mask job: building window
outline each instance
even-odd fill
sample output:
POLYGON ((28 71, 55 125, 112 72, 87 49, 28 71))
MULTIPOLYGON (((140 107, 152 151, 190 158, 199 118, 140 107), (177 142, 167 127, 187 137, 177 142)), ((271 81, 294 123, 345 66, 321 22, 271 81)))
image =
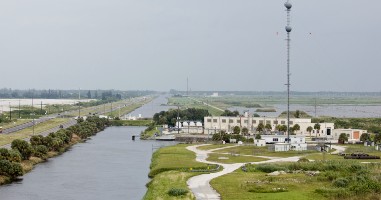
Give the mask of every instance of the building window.
POLYGON ((229 123, 233 123, 233 120, 231 119, 229 119, 229 123))
POLYGON ((271 121, 270 120, 266 120, 266 124, 271 124, 271 121))
POLYGON ((252 123, 255 124, 256 124, 256 120, 252 120, 252 123))
POLYGON ((226 123, 226 119, 222 119, 222 123, 226 123))
POLYGON ((218 119, 213 119, 213 123, 214 121, 216 124, 217 120, 218 119))
POLYGON ((207 122, 211 122, 211 119, 207 119, 207 122))
POLYGON ((278 138, 273 138, 274 143, 275 142, 278 141, 278 138))
POLYGON ((276 120, 273 122, 276 126, 278 123, 278 121, 276 120))
POLYGON ((281 121, 281 124, 284 125, 285 123, 285 121, 281 121))
POLYGON ((321 133, 324 133, 324 130, 322 130, 321 133))
POLYGON ((245 122, 247 125, 248 121, 249 120, 244 120, 244 124, 245 122))
POLYGON ((241 123, 241 120, 237 120, 237 123, 241 123))
POLYGON ((259 123, 262 124, 263 124, 264 121, 263 120, 259 120, 259 123))

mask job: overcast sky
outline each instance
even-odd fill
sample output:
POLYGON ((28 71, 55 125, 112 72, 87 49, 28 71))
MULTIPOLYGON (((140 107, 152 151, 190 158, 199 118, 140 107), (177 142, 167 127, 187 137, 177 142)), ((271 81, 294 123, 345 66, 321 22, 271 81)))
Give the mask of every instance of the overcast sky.
MULTIPOLYGON (((286 14, 283 0, 75 0, 0 0, 0 88, 73 89, 77 88, 90 89, 146 89, 166 91, 170 89, 186 90, 186 78, 189 77, 189 87, 193 90, 238 90, 261 91, 284 91, 286 80, 286 34, 284 28, 286 24, 286 14)), ((381 0, 293 0, 292 16, 291 73, 291 89, 299 91, 380 91, 381 79, 381 0)))

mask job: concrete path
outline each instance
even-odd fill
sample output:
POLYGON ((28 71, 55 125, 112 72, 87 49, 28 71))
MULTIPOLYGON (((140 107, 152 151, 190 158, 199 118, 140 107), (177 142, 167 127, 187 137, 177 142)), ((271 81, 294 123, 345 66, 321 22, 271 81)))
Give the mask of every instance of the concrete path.
POLYGON ((337 154, 345 151, 346 149, 346 147, 345 146, 331 145, 332 149, 333 148, 337 150, 331 153, 332 154, 337 154))
MULTIPOLYGON (((220 199, 220 195, 210 186, 210 181, 215 178, 232 172, 242 167, 245 163, 226 164, 222 164, 214 162, 207 161, 208 154, 218 149, 209 150, 205 150, 207 151, 197 149, 197 147, 205 145, 196 145, 194 146, 188 146, 187 149, 196 153, 196 161, 205 163, 210 164, 218 164, 222 166, 223 170, 219 172, 207 174, 204 174, 190 178, 187 182, 188 186, 191 190, 195 196, 197 200, 215 200, 220 199)), ((266 157, 270 159, 270 160, 263 161, 259 162, 252 162, 252 164, 256 164, 276 162, 295 162, 299 160, 300 156, 294 156, 296 157, 280 158, 266 157)), ((218 148, 221 149, 230 148, 235 146, 230 146, 228 147, 218 148)))

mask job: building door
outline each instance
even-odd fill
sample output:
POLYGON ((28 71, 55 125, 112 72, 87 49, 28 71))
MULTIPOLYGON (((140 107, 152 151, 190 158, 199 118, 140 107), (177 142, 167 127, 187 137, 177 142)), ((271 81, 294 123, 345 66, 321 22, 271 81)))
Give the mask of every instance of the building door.
POLYGON ((327 128, 327 133, 326 131, 327 135, 331 135, 331 128, 327 128))

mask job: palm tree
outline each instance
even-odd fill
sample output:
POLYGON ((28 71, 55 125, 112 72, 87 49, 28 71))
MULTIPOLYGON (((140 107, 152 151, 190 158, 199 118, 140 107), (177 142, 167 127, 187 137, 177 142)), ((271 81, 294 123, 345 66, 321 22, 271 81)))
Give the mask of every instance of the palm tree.
POLYGON ((292 129, 293 133, 295 131, 299 131, 300 129, 300 125, 296 124, 295 124, 292 129))
POLYGON ((317 134, 320 130, 320 125, 321 124, 317 123, 314 125, 314 129, 317 130, 316 133, 316 137, 317 139, 317 134))
POLYGON ((256 131, 261 132, 262 132, 265 127, 264 126, 262 123, 259 123, 256 129, 256 131))
POLYGON ((306 130, 308 130, 306 131, 310 133, 310 139, 311 137, 311 133, 312 131, 313 129, 310 125, 309 128, 308 126, 306 130))
POLYGON ((270 124, 266 124, 265 127, 265 128, 267 131, 271 131, 272 129, 271 125, 270 124))

